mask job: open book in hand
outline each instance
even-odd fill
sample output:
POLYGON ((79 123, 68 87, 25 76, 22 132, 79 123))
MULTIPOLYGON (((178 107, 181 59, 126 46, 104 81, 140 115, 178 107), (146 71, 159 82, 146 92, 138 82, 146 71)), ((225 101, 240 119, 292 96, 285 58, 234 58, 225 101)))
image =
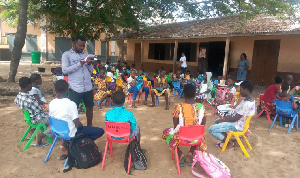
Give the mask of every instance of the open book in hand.
POLYGON ((84 59, 87 63, 87 59, 92 60, 94 58, 96 58, 96 56, 92 54, 90 54, 84 59))

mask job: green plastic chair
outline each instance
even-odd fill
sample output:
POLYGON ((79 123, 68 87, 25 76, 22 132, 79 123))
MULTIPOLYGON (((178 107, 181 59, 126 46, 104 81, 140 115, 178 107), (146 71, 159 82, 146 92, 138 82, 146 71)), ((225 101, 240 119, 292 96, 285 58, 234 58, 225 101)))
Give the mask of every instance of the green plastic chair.
MULTIPOLYGON (((27 130, 21 139, 20 142, 23 142, 25 139, 27 135, 33 127, 34 129, 35 127, 35 130, 31 137, 30 137, 29 141, 28 141, 23 149, 24 150, 28 149, 32 142, 35 138, 39 131, 41 131, 42 134, 47 128, 45 124, 32 124, 31 121, 30 115, 28 111, 27 110, 23 110, 24 117, 25 123, 29 125, 28 129, 27 130)), ((51 138, 47 136, 45 136, 50 144, 51 142, 52 144, 51 138)))
POLYGON ((81 101, 82 107, 83 109, 86 114, 86 108, 84 103, 83 100, 81 101))
POLYGON ((166 77, 168 81, 169 83, 170 81, 170 76, 168 75, 166 75, 166 77))

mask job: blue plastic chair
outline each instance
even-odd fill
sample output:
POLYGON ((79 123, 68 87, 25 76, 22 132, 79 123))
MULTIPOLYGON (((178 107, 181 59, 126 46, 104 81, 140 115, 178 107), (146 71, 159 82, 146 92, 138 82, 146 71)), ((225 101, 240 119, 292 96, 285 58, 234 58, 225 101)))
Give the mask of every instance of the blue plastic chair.
POLYGON ((289 118, 292 118, 292 121, 289 128, 287 132, 287 134, 289 134, 296 120, 296 129, 299 130, 298 125, 298 115, 297 111, 293 110, 291 106, 292 106, 292 103, 289 101, 276 100, 276 115, 272 124, 270 128, 271 129, 272 129, 279 115, 280 121, 280 126, 282 126, 282 116, 289 118))
MULTIPOLYGON (((158 96, 156 94, 155 104, 156 106, 160 104, 158 96)), ((169 98, 169 106, 170 104, 170 96, 169 98)))
POLYGON ((172 96, 171 97, 171 98, 175 96, 176 92, 178 93, 178 100, 179 100, 183 92, 183 89, 180 88, 180 81, 173 81, 174 91, 172 96))
MULTIPOLYGON (((53 117, 49 117, 50 124, 53 136, 55 137, 54 141, 48 153, 44 162, 47 163, 48 160, 55 145, 58 138, 62 138, 63 142, 65 140, 70 140, 73 138, 69 137, 69 130, 68 123, 65 121, 57 119, 53 117)), ((65 162, 64 167, 66 167, 68 162, 68 157, 65 162)))

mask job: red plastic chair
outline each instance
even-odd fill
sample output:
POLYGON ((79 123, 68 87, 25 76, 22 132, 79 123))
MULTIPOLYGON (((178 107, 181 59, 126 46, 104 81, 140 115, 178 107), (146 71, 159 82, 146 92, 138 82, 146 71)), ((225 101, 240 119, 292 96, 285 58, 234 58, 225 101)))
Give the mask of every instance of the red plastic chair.
MULTIPOLYGON (((132 97, 133 93, 128 93, 128 104, 129 102, 132 107, 132 97)), ((141 101, 141 106, 142 104, 142 97, 143 93, 139 93, 138 91, 138 102, 141 101)))
MULTIPOLYGON (((195 125, 191 126, 181 126, 179 130, 179 136, 180 142, 178 146, 197 146, 196 150, 197 149, 199 149, 199 147, 201 144, 204 133, 204 125, 195 125), (186 143, 188 141, 193 142, 194 140, 198 140, 198 142, 194 144, 186 143)), ((176 161, 177 171, 178 175, 181 175, 178 156, 177 147, 174 149, 172 149, 171 158, 172 162, 174 153, 175 151, 175 157, 176 161)))
MULTIPOLYGON (((263 112, 266 112, 268 120, 268 122, 271 122, 270 115, 270 114, 266 109, 262 109, 260 113, 256 116, 256 118, 260 117, 263 112)), ((265 94, 260 94, 259 97, 259 104, 261 107, 261 102, 264 95, 265 94)))
MULTIPOLYGON (((105 151, 103 157, 101 170, 105 169, 104 168, 107 150, 109 146, 111 158, 113 155, 112 142, 121 143, 130 143, 130 137, 129 139, 130 133, 130 123, 118 122, 105 122, 105 128, 107 136, 106 146, 105 147, 105 151), (120 140, 116 140, 111 137, 124 137, 124 139, 120 140)), ((128 174, 130 173, 131 161, 131 154, 129 154, 129 160, 127 172, 128 174)))

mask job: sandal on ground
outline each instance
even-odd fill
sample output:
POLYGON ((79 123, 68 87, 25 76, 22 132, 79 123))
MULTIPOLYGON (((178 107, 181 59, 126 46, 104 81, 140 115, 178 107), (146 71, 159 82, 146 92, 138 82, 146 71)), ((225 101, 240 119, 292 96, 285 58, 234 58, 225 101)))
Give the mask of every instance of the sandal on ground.
POLYGON ((31 146, 36 147, 46 146, 50 144, 46 143, 42 143, 40 144, 31 144, 31 146))
POLYGON ((58 158, 61 160, 63 160, 67 159, 68 156, 66 155, 62 155, 58 158))
POLYGON ((192 166, 193 162, 193 155, 189 154, 188 154, 186 158, 190 156, 189 155, 191 156, 191 162, 187 162, 186 159, 184 160, 186 164, 189 164, 187 165, 192 166))
POLYGON ((141 149, 144 155, 146 152, 148 151, 145 149, 141 149))
MULTIPOLYGON (((219 144, 218 142, 216 146, 220 149, 222 149, 222 148, 224 144, 224 142, 220 142, 219 144)), ((231 143, 233 144, 229 146, 228 144, 226 148, 228 150, 233 150, 234 148, 234 143, 231 143)))
POLYGON ((137 106, 133 105, 132 104, 131 108, 137 108, 137 106))
POLYGON ((185 163, 184 165, 186 158, 185 159, 184 155, 183 153, 179 159, 179 166, 181 167, 185 167, 185 163))
POLYGON ((155 105, 151 105, 153 104, 149 105, 147 106, 149 107, 155 107, 155 105))

